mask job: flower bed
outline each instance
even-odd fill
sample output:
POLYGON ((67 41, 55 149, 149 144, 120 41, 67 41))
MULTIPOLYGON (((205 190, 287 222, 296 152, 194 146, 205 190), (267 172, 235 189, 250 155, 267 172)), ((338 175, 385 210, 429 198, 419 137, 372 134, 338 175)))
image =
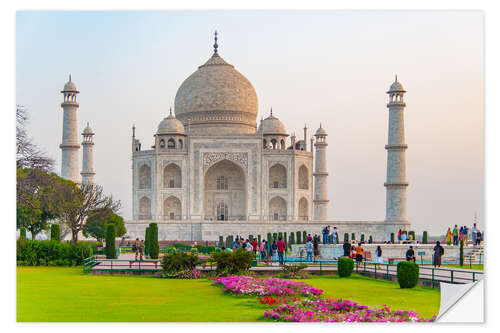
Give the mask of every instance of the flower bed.
POLYGON ((186 269, 173 274, 163 274, 162 277, 169 278, 188 279, 198 279, 203 277, 202 273, 196 269, 186 269))
POLYGON ((435 316, 430 319, 421 318, 418 314, 412 311, 391 311, 389 306, 371 308, 365 305, 360 305, 355 302, 347 300, 323 299, 310 300, 309 298, 304 300, 296 302, 292 304, 284 304, 265 312, 264 317, 278 321, 303 322, 430 322, 435 320, 435 316))
POLYGON ((263 279, 247 276, 229 276, 227 277, 222 277, 214 280, 213 284, 216 285, 220 284, 224 286, 224 292, 229 293, 262 296, 267 296, 274 295, 279 296, 283 295, 290 296, 317 296, 321 294, 322 290, 314 288, 304 283, 276 278, 263 279))

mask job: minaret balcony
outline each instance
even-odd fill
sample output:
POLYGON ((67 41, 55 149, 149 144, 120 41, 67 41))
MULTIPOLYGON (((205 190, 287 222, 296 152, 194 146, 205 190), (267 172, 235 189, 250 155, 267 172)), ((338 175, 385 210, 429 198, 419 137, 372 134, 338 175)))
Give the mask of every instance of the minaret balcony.
POLYGON ((406 107, 406 103, 404 102, 389 102, 387 105, 388 108, 395 107, 406 107))
POLYGON ((61 103, 61 107, 69 106, 78 107, 79 107, 79 103, 76 101, 65 101, 61 103))
POLYGON ((386 187, 405 187, 409 186, 409 183, 407 182, 401 182, 389 183, 385 182, 384 185, 386 187))
POLYGON ((407 144, 395 144, 391 145, 385 145, 385 149, 388 150, 405 150, 409 147, 408 146, 407 144))

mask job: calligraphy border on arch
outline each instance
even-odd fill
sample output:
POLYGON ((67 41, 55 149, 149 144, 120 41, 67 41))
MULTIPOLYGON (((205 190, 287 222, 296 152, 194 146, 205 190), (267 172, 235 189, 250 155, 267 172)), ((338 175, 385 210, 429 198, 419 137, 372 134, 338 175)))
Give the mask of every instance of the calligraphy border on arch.
POLYGON ((203 167, 205 171, 213 165, 218 162, 225 159, 234 162, 241 166, 246 170, 248 169, 248 153, 234 152, 204 152, 203 155, 203 167))

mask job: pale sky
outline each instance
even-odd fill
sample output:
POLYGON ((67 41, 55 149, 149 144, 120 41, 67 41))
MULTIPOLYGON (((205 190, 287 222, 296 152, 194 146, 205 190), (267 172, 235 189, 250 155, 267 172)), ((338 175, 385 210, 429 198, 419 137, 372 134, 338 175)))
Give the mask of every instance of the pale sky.
POLYGON ((408 217, 414 230, 441 234, 452 224, 471 225, 476 211, 482 228, 484 206, 484 145, 483 141, 484 59, 483 13, 479 11, 263 11, 51 12, 18 12, 16 19, 16 103, 28 108, 31 118, 30 133, 56 162, 55 172, 60 173, 62 127, 61 90, 70 73, 79 90, 78 128, 80 134, 88 120, 95 133, 95 180, 123 204, 121 214, 128 220, 131 216, 131 125, 136 124, 136 134, 145 147, 151 147, 158 123, 166 116, 181 83, 212 55, 213 30, 219 30, 219 54, 250 80, 256 90, 259 101, 259 118, 268 115, 270 106, 289 130, 301 138, 304 122, 314 132, 321 122, 328 133, 329 205, 329 217, 333 220, 383 220, 385 216, 385 193, 387 126, 388 118, 386 93, 396 74, 407 91, 405 119, 407 145, 408 217))

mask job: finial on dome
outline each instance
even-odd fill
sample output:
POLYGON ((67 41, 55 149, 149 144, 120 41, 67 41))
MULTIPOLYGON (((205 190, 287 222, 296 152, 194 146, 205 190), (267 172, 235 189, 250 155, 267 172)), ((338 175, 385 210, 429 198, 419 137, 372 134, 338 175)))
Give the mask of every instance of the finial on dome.
POLYGON ((273 116, 272 106, 270 109, 270 116, 273 116))
POLYGON ((397 74, 395 74, 395 82, 397 82, 397 74))
POLYGON ((69 82, 71 82, 71 72, 69 75, 69 82))
POLYGON ((218 34, 216 29, 214 33, 214 38, 215 42, 213 46, 214 48, 214 54, 217 54, 218 50, 217 38, 218 34))
POLYGON ((320 121, 320 128, 322 128, 322 123, 320 121))
POLYGON ((170 107, 169 111, 169 115, 172 116, 172 107, 170 107))

